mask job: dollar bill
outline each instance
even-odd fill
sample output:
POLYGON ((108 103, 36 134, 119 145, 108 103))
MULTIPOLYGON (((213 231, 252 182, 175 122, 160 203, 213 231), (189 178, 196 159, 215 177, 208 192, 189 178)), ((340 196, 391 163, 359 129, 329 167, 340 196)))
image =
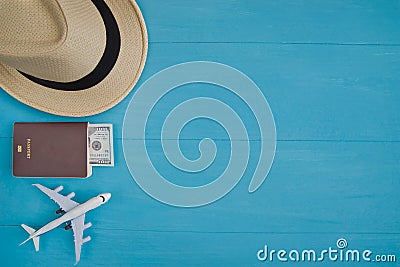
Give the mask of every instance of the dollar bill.
POLYGON ((89 163, 93 166, 114 166, 114 161, 113 138, 113 131, 112 124, 89 124, 88 129, 89 158, 89 163))

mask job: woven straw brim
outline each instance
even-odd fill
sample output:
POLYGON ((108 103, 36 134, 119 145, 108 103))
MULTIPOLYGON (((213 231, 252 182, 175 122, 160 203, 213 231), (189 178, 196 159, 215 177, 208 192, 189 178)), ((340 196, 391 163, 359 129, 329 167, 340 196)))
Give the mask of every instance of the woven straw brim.
POLYGON ((57 115, 77 117, 87 116, 97 114, 109 109, 121 101, 133 88, 137 82, 144 67, 146 59, 148 47, 147 33, 145 23, 140 10, 136 3, 130 0, 105 0, 116 20, 119 28, 121 39, 121 44, 119 56, 113 68, 107 76, 98 84, 90 88, 79 91, 64 91, 48 88, 35 83, 26 78, 15 69, 0 63, 0 86, 13 97, 26 104, 40 110, 57 115))

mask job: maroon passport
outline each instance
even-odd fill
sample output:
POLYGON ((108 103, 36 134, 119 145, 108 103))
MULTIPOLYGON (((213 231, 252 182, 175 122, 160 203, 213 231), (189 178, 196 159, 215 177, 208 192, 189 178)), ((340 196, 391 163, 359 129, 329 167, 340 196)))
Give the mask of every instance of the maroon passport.
POLYGON ((18 122, 14 123, 13 140, 13 175, 17 177, 78 177, 83 178, 91 176, 91 167, 88 163, 88 137, 87 132, 88 126, 88 122, 67 122, 45 123, 22 123, 18 122))

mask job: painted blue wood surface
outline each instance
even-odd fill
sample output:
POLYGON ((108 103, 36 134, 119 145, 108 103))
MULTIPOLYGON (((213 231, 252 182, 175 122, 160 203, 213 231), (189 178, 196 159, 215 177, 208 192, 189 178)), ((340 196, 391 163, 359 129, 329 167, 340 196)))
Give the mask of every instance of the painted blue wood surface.
MULTIPOLYGON (((111 110, 98 115, 82 119, 53 116, 33 109, 18 102, 0 90, 0 206, 1 266, 71 266, 73 262, 73 236, 60 228, 42 237, 40 253, 35 253, 32 244, 17 246, 27 235, 18 225, 22 222, 37 228, 55 217, 56 205, 30 184, 38 181, 51 188, 63 183, 66 191, 76 191, 76 201, 83 201, 99 192, 110 191, 113 195, 111 202, 86 216, 94 225, 85 233, 92 236, 92 241, 84 245, 80 266, 279 266, 286 263, 257 261, 256 253, 266 245, 276 249, 324 249, 335 244, 339 238, 346 238, 351 249, 370 249, 377 253, 397 254, 397 263, 367 263, 368 266, 398 266, 400 241, 400 5, 397 1, 219 1, 138 1, 146 20, 150 39, 148 61, 138 86, 157 72, 174 64, 196 60, 216 61, 235 67, 249 76, 260 88, 271 106, 277 129, 277 152, 271 171, 259 190, 249 195, 247 188, 255 167, 257 155, 251 155, 249 166, 239 184, 221 200, 206 206, 192 209, 172 207, 154 200, 142 191, 133 180, 125 163, 122 147, 122 125, 126 108, 133 93, 111 110), (110 122, 114 124, 116 166, 112 168, 94 168, 93 176, 87 180, 59 179, 14 179, 11 174, 12 126, 13 121, 71 121, 110 122)), ((175 170, 168 167, 159 147, 159 130, 165 113, 173 107, 174 103, 191 96, 208 95, 222 99, 241 110, 240 117, 246 121, 251 145, 259 146, 259 138, 250 113, 236 100, 216 86, 195 84, 182 87, 160 104, 148 132, 148 146, 160 169, 168 174, 174 183, 202 184, 217 176, 226 163, 230 142, 219 127, 203 127, 203 122, 188 127, 182 134, 182 151, 189 157, 198 157, 197 144, 205 136, 216 137, 220 157, 217 165, 208 171, 207 176, 197 176, 192 182, 189 175, 177 177, 175 170)), ((364 266, 363 263, 326 262, 313 264, 320 266, 364 266)), ((310 266, 301 262, 293 265, 310 266)))

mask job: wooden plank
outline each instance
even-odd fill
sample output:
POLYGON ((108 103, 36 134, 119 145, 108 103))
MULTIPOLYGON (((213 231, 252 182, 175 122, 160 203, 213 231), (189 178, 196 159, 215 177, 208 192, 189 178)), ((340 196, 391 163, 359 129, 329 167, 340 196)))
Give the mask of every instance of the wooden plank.
POLYGON ((397 1, 366 1, 360 0, 320 1, 316 0, 308 1, 304 0, 284 1, 230 1, 218 0, 184 1, 175 0, 163 1, 153 1, 139 0, 138 3, 143 13, 148 29, 150 42, 253 42, 347 44, 351 43, 362 44, 400 44, 400 7, 397 1))
MULTIPOLYGON (((151 44, 148 61, 140 84, 158 71, 175 64, 195 60, 207 60, 221 62, 236 68, 248 75, 259 87, 268 101, 275 118, 278 140, 355 140, 378 141, 400 141, 400 114, 398 110, 400 103, 400 47, 323 46, 250 44, 151 44)), ((80 119, 55 116, 34 110, 22 104, 0 91, 0 112, 1 116, 0 137, 12 137, 12 122, 17 121, 72 121, 109 122, 114 123, 115 137, 121 138, 123 118, 132 93, 116 107, 102 114, 80 119)), ((257 140, 257 129, 251 113, 238 99, 227 93, 221 88, 205 84, 193 84, 179 88, 158 106, 148 133, 148 138, 159 138, 159 129, 165 119, 161 116, 169 111, 176 103, 189 97, 202 96, 215 97, 237 109, 240 117, 247 123, 250 138, 257 140)), ((203 131, 204 127, 188 127, 185 138, 207 134, 203 131)), ((219 134, 218 129, 212 130, 219 134)))
MULTIPOLYGON (((380 266, 384 264, 393 267, 396 263, 383 263, 365 262, 361 255, 364 250, 372 250, 371 260, 377 255, 395 255, 398 262, 398 251, 393 249, 400 244, 400 235, 339 233, 316 234, 304 233, 285 233, 281 234, 265 233, 227 233, 136 231, 128 231, 121 229, 90 228, 86 231, 92 236, 92 241, 83 245, 80 265, 87 266, 177 266, 255 266, 263 264, 270 266, 286 266, 289 262, 280 262, 275 255, 272 262, 268 260, 261 263, 257 258, 257 252, 266 245, 272 250, 285 249, 288 253, 293 249, 300 252, 299 266, 307 266, 314 264, 321 266, 335 266, 342 264, 350 266, 359 266, 364 264, 370 266, 380 266), (320 258, 320 251, 331 248, 338 250, 336 243, 339 238, 345 238, 349 247, 342 250, 345 254, 349 250, 360 250, 360 261, 330 260, 327 254, 320 262, 308 261, 307 257, 302 261, 301 254, 303 250, 314 250, 320 258)), ((18 248, 18 243, 26 238, 25 232, 17 226, 0 227, 0 233, 4 240, 8 240, 8 245, 3 247, 2 263, 8 266, 50 266, 65 265, 69 262, 74 263, 73 238, 70 232, 59 229, 45 235, 41 239, 41 249, 38 253, 34 251, 33 245, 29 243, 18 248)), ((340 255, 337 251, 336 255, 340 255)))
MULTIPOLYGON (((9 157, 0 163, 1 176, 0 191, 0 202, 13 204, 0 206, 0 225, 16 225, 21 223, 40 225, 57 216, 53 213, 58 207, 42 193, 29 185, 38 182, 52 188, 62 184, 66 185, 64 192, 76 191, 76 201, 83 201, 99 193, 110 191, 113 195, 111 202, 87 215, 87 219, 99 227, 139 230, 196 231, 226 232, 341 232, 380 233, 397 233, 400 228, 399 208, 400 170, 400 143, 372 142, 278 142, 275 160, 269 175, 259 190, 252 194, 248 193, 247 189, 258 159, 256 153, 251 155, 245 175, 234 189, 222 199, 210 205, 191 209, 180 209, 157 202, 142 191, 132 178, 124 162, 121 141, 116 141, 116 166, 112 168, 94 168, 93 177, 86 180, 72 179, 16 179, 11 177, 9 157)), ((207 183, 218 177, 225 167, 226 160, 230 151, 225 141, 217 141, 218 155, 222 155, 210 168, 196 175, 189 175, 167 166, 159 147, 159 140, 149 141, 148 147, 152 154, 153 163, 165 177, 175 183, 189 186, 207 183)), ((184 140, 183 153, 192 158, 197 152, 197 141, 184 140)), ((10 140, 1 139, 1 147, 8 146, 10 140)), ((1 157, 5 158, 6 151, 1 150, 1 157)), ((256 142, 252 142, 250 146, 257 146, 256 142)))

